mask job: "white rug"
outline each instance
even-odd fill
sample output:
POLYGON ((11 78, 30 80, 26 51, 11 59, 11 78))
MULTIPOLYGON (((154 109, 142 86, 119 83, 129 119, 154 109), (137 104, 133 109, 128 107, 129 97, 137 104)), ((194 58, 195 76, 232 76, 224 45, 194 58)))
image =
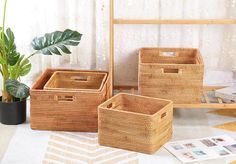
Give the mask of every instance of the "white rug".
POLYGON ((100 146, 99 147, 98 142, 97 133, 69 133, 63 132, 65 133, 53 133, 50 138, 48 145, 47 151, 43 162, 46 163, 54 162, 73 163, 85 163, 83 164, 92 163, 98 163, 96 164, 105 163, 126 163, 133 164, 138 163, 138 153, 123 150, 100 146))

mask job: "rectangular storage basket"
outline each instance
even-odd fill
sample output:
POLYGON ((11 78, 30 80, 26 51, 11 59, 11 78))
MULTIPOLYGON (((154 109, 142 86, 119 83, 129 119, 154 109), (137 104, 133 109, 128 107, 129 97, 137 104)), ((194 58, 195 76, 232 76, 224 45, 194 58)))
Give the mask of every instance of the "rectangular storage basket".
POLYGON ((51 90, 61 90, 80 91, 84 90, 87 91, 91 90, 94 91, 101 91, 102 88, 104 84, 107 79, 107 73, 97 72, 81 72, 61 71, 56 71, 44 86, 44 89, 51 90))
POLYGON ((139 57, 139 73, 138 71, 139 79, 139 93, 142 95, 173 100, 174 102, 179 104, 190 103, 200 103, 203 89, 203 82, 204 66, 202 58, 200 53, 198 49, 184 48, 144 48, 140 50, 139 57))
POLYGON ((32 87, 31 91, 30 105, 31 103, 31 110, 30 114, 31 118, 30 120, 31 128, 37 130, 44 130, 67 131, 72 131, 97 132, 97 109, 98 105, 105 101, 106 99, 110 97, 109 92, 107 92, 109 87, 106 79, 100 91, 91 91, 93 90, 86 91, 82 90, 82 91, 56 90, 45 90, 43 89, 45 85, 55 71, 63 71, 78 72, 103 73, 107 74, 106 72, 100 71, 80 71, 76 70, 54 69, 47 69, 39 78, 32 87))
POLYGON ((156 151, 172 137, 173 104, 172 101, 142 96, 128 94, 124 94, 120 93, 105 102, 98 107, 98 137, 100 145, 120 148, 135 151, 146 153, 153 153, 156 151))

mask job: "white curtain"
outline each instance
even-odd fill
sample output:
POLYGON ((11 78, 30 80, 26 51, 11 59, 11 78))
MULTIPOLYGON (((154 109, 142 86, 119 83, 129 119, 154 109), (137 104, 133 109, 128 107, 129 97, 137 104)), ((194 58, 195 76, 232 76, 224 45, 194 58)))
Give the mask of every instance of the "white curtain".
POLYGON ((25 77, 24 80, 30 83, 47 67, 70 67, 84 69, 96 69, 96 22, 95 17, 96 8, 95 1, 91 0, 39 0, 8 0, 7 9, 7 21, 6 23, 7 27, 11 27, 15 34, 18 51, 19 51, 27 55, 31 54, 33 51, 30 45, 33 38, 37 36, 42 36, 46 33, 52 32, 56 30, 60 30, 62 31, 68 28, 78 31, 83 34, 81 44, 77 47, 71 47, 72 53, 71 55, 57 56, 51 56, 35 55, 31 60, 33 66, 30 75, 25 77))
MULTIPOLYGON (((32 51, 30 44, 31 40, 36 36, 40 36, 47 32, 51 32, 57 30, 63 30, 67 28, 77 30, 83 34, 81 44, 77 47, 71 47, 73 54, 61 57, 57 56, 47 56, 37 55, 32 59, 33 67, 30 75, 23 80, 30 82, 44 69, 48 67, 70 67, 84 69, 93 69, 106 70, 108 66, 109 38, 109 0, 8 0, 7 22, 7 26, 11 27, 15 33, 19 51, 29 55, 32 51)), ((234 82, 232 70, 236 68, 236 25, 137 25, 117 25, 115 28, 115 80, 117 84, 123 84, 130 85, 137 84, 138 49, 142 47, 195 47, 200 49, 205 61, 205 82, 209 84, 229 84, 234 82)), ((211 19, 236 18, 236 0, 205 0, 203 1, 195 0, 115 0, 115 18, 121 18, 144 19, 211 19)))
MULTIPOLYGON (((116 25, 116 31, 115 55, 116 63, 115 80, 117 84, 137 84, 137 60, 138 48, 146 46, 151 47, 195 47, 200 49, 205 61, 205 83, 218 85, 225 84, 229 84, 234 83, 232 70, 236 65, 236 25, 153 25, 116 25), (122 72, 122 77, 119 73, 122 72)), ((207 0, 203 1, 195 0, 137 0, 130 0, 122 1, 116 0, 115 4, 116 8, 115 14, 117 18, 148 19, 222 19, 227 18, 236 19, 236 0, 207 0)))

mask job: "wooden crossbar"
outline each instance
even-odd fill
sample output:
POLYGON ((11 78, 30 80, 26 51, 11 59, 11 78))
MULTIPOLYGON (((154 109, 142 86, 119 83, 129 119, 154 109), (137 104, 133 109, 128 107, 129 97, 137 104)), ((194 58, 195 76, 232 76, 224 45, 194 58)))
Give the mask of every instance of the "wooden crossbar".
MULTIPOLYGON (((210 102, 210 98, 207 93, 210 92, 214 91, 218 89, 225 88, 222 86, 204 86, 203 91, 203 96, 205 100, 205 102, 193 104, 174 104, 174 108, 188 109, 192 109, 196 108, 201 109, 201 108, 214 109, 236 109, 236 103, 234 102, 228 103, 222 102, 224 101, 220 98, 215 98, 219 101, 217 102, 210 102)), ((114 89, 119 91, 120 92, 124 92, 135 93, 135 89, 136 90, 139 88, 136 86, 114 86, 114 89)))
POLYGON ((155 20, 138 20, 132 19, 134 20, 120 19, 114 19, 113 22, 115 24, 168 24, 172 25, 177 24, 188 24, 205 25, 203 24, 209 25, 218 24, 222 25, 223 24, 236 24, 236 19, 173 19, 155 20))

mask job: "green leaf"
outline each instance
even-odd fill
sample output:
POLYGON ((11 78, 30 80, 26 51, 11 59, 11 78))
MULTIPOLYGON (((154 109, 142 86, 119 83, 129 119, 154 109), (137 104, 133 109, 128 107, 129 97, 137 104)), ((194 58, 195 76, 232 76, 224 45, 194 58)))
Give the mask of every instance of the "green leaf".
POLYGON ((71 52, 66 46, 62 45, 58 45, 58 46, 63 52, 67 54, 71 54, 71 52))
POLYGON ((41 53, 45 55, 51 55, 55 54, 58 55, 62 55, 62 53, 69 54, 71 53, 67 46, 77 46, 80 42, 82 36, 79 32, 70 30, 71 29, 67 29, 64 31, 57 31, 50 33, 45 34, 43 37, 35 38, 33 40, 31 44, 34 49, 41 53))
MULTIPOLYGON (((7 60, 2 56, 6 56, 4 54, 4 49, 2 44, 2 40, 0 40, 0 64, 3 64, 1 65, 6 64, 7 64, 7 60)), ((1 32, 0 34, 1 36, 1 32)))
POLYGON ((30 64, 26 64, 28 65, 23 66, 20 71, 19 74, 21 76, 26 76, 30 71, 32 67, 32 65, 30 64))
POLYGON ((5 64, 5 60, 1 57, 2 56, 0 51, 0 66, 1 65, 5 64))
POLYGON ((2 47, 0 42, 0 64, 6 64, 6 60, 4 60, 3 56, 2 58, 4 51, 3 53, 2 47))
POLYGON ((57 55, 61 55, 60 51, 55 47, 51 47, 49 48, 50 52, 51 52, 57 55))
POLYGON ((22 54, 15 65, 10 67, 10 77, 13 79, 17 79, 21 76, 23 76, 27 75, 30 71, 32 66, 28 58, 25 58, 24 54, 23 56, 22 54))
POLYGON ((20 56, 20 54, 15 51, 13 52, 8 53, 8 62, 10 66, 12 66, 16 64, 20 56))
POLYGON ((29 60, 27 58, 25 59, 20 63, 19 68, 19 76, 23 76, 27 75, 30 71, 32 66, 29 60))
POLYGON ((29 90, 30 88, 26 85, 16 80, 12 80, 10 79, 6 81, 6 88, 9 93, 16 98, 20 98, 21 99, 26 98, 28 97, 30 93, 29 90))
POLYGON ((8 39, 12 42, 9 42, 13 45, 14 44, 14 40, 15 40, 14 34, 9 27, 6 31, 6 32, 8 39))
POLYGON ((5 48, 5 49, 7 56, 7 61, 10 66, 12 66, 16 64, 20 56, 20 54, 16 52, 15 38, 14 34, 10 28, 9 27, 6 31, 6 34, 4 34, 5 48))

